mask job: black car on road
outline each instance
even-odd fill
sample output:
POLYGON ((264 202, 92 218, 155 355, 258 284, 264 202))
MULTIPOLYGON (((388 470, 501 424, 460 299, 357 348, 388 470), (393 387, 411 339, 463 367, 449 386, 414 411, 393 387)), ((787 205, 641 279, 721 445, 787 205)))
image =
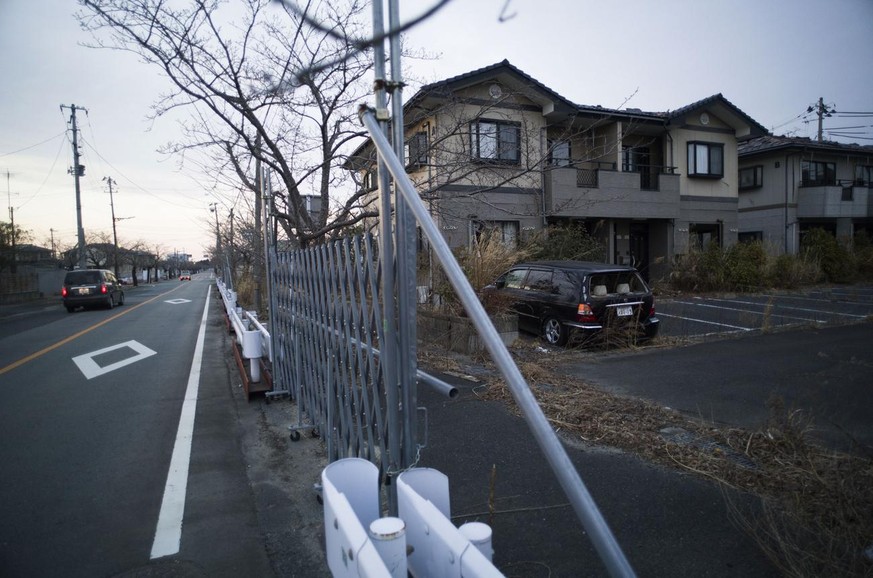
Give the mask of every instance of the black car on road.
POLYGON ((495 298, 510 305, 519 316, 519 329, 542 336, 548 342, 555 345, 564 345, 572 338, 584 342, 596 336, 620 335, 634 341, 650 339, 658 334, 659 321, 655 316, 654 298, 652 292, 634 267, 580 261, 539 261, 518 264, 504 273, 492 284, 483 289, 485 298, 495 298))
POLYGON ((71 313, 79 306, 102 306, 110 309, 117 305, 124 305, 124 292, 121 284, 112 271, 100 269, 79 269, 66 272, 62 292, 63 306, 71 313))

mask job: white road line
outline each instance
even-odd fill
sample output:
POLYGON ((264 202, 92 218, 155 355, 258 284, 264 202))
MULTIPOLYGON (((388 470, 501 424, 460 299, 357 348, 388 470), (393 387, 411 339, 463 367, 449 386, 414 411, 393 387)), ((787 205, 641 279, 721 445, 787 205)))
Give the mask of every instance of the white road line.
POLYGON ((743 327, 720 323, 704 320, 667 314, 659 310, 656 315, 659 317, 665 317, 678 319, 700 323, 719 326, 734 329, 741 331, 751 331, 755 329, 753 328, 743 327))
POLYGON ((151 553, 151 559, 175 554, 179 552, 186 494, 195 416, 207 319, 211 293, 210 285, 202 316, 177 433, 151 553))

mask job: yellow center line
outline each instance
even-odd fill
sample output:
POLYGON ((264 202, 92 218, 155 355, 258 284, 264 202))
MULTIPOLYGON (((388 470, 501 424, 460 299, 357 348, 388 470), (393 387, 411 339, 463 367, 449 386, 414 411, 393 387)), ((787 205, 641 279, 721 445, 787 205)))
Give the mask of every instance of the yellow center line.
POLYGON ((129 308, 87 328, 80 331, 51 345, 18 360, 0 369, 0 375, 12 370, 64 345, 96 329, 160 298, 161 298, 183 286, 179 285, 144 302, 129 308))

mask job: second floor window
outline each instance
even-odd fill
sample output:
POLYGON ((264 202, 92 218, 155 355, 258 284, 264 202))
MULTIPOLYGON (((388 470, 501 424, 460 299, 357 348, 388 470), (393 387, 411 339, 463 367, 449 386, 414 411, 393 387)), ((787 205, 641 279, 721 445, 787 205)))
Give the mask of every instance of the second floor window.
POLYGON ((759 165, 754 167, 741 168, 739 171, 739 189, 744 190, 748 189, 759 188, 763 186, 763 166, 759 165))
POLYGON ((688 142, 688 176, 722 178, 724 171, 724 149, 722 144, 702 142, 688 142))
POLYGON ((869 187, 873 186, 873 166, 863 165, 856 165, 855 170, 855 186, 865 186, 869 187))
POLYGON ((552 166, 563 167, 567 167, 571 166, 571 157, 570 144, 568 141, 558 140, 551 140, 548 142, 549 150, 549 164, 552 166))
POLYGON ((520 124, 502 121, 480 120, 471 123, 471 149, 473 158, 477 160, 514 164, 520 164, 520 124))
POLYGON ((801 165, 802 175, 802 186, 832 186, 836 185, 836 172, 835 163, 831 162, 809 161, 802 161, 801 165))
POLYGON ((423 131, 414 134, 406 143, 406 160, 407 166, 416 168, 428 165, 428 133, 423 131))

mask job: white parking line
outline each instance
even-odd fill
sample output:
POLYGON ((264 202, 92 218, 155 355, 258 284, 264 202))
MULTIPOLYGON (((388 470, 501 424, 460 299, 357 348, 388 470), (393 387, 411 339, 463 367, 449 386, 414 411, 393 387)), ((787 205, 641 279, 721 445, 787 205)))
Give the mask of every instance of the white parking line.
MULTIPOLYGON (((693 306, 712 308, 721 310, 732 311, 743 313, 763 316, 765 313, 742 308, 726 307, 722 307, 705 303, 700 303, 677 301, 672 302, 693 306)), ((790 319, 815 323, 823 323, 822 320, 791 316, 790 316, 779 313, 779 316, 784 319, 790 319)), ((727 300, 709 299, 713 301, 722 301, 730 303, 744 303, 748 305, 759 305, 763 307, 767 307, 767 304, 760 304, 752 302, 744 302, 727 300)), ((775 311, 771 311, 771 316, 775 311)), ((790 308, 794 309, 798 308, 790 308)))
MULTIPOLYGON (((805 308, 776 304, 777 307, 781 309, 788 309, 806 312, 819 313, 838 316, 858 318, 864 318, 868 316, 862 315, 836 312, 831 310, 805 308)), ((737 300, 717 299, 709 299, 712 301, 718 301, 748 305, 766 306, 769 304, 754 302, 737 300)))
POLYGON ((155 535, 151 552, 151 559, 177 554, 180 548, 181 533, 185 502, 192 440, 198 393, 208 311, 210 303, 211 287, 210 285, 201 321, 184 399, 178 428, 155 535))
POLYGON ((740 331, 751 331, 755 328, 750 328, 704 320, 668 314, 658 311, 657 314, 658 317, 665 317, 678 319, 700 323, 704 324, 713 325, 734 329, 740 331))

